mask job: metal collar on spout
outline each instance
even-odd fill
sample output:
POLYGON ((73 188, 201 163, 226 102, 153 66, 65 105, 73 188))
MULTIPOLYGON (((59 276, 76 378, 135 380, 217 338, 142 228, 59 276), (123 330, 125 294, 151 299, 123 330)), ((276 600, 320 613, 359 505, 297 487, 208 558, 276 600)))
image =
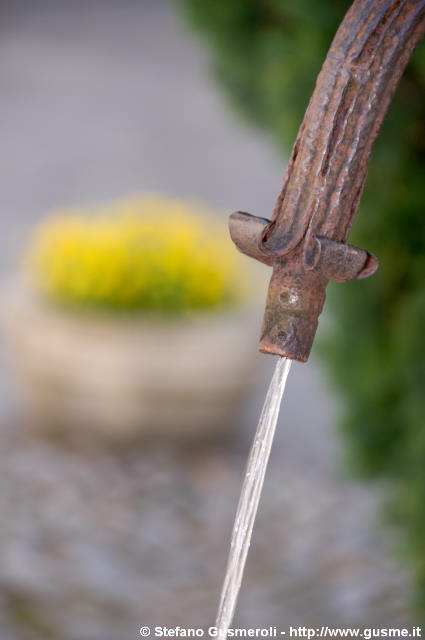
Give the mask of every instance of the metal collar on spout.
POLYGON ((250 256, 273 267, 259 347, 261 351, 304 361, 308 359, 324 302, 327 283, 331 279, 341 282, 369 277, 378 269, 378 259, 370 252, 345 244, 360 200, 367 174, 372 147, 404 69, 415 48, 425 34, 425 0, 356 0, 345 17, 335 37, 321 71, 293 149, 282 188, 271 221, 240 212, 230 216, 230 234, 238 249, 250 256))

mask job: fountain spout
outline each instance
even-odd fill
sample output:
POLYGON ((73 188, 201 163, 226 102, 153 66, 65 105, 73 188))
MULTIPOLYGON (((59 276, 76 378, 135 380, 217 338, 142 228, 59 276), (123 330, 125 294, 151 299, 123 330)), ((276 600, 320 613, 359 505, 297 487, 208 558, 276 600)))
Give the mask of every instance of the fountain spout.
POLYGON ((308 359, 325 299, 326 286, 330 279, 341 282, 369 277, 378 269, 378 260, 373 254, 346 243, 365 183, 372 148, 400 78, 415 48, 425 34, 425 0, 355 0, 345 17, 333 41, 321 71, 292 151, 281 192, 270 220, 238 211, 230 216, 230 234, 239 250, 273 267, 259 347, 261 351, 303 361, 308 359))

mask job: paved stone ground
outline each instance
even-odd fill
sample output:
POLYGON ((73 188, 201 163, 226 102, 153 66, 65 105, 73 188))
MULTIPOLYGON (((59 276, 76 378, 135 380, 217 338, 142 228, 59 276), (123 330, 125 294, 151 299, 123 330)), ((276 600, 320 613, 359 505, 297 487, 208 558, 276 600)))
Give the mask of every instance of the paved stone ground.
MULTIPOLYGON (((14 3, 2 8, 0 48, 0 140, 0 201, 4 231, 1 239, 2 273, 10 270, 31 226, 45 210, 64 205, 102 200, 146 189, 184 197, 194 197, 226 210, 239 208, 266 215, 271 209, 284 169, 265 141, 232 118, 207 74, 203 50, 177 21, 167 0, 75 3, 42 1, 35 3, 14 3)), ((0 457, 0 599, 0 639, 121 640, 136 638, 141 624, 208 625, 214 618, 243 467, 273 360, 259 356, 259 366, 264 367, 263 384, 247 403, 233 438, 229 442, 182 451, 171 447, 118 453, 68 450, 28 436, 14 418, 12 385, 5 364, 0 370, 2 413, 0 457)), ((411 623, 408 611, 409 581, 391 556, 396 539, 379 525, 377 492, 346 479, 338 467, 339 445, 333 433, 334 401, 322 386, 320 373, 315 364, 293 365, 260 510, 236 621, 238 625, 278 625, 281 629, 300 624, 387 626, 411 623)))
MULTIPOLYGON (((242 442, 187 451, 160 448, 117 455, 62 450, 14 433, 3 442, 1 457, 2 475, 0 554, 1 562, 0 579, 4 609, 1 624, 12 639, 45 638, 84 640, 113 640, 137 637, 137 630, 142 624, 205 626, 213 621, 224 570, 232 520, 242 474, 242 457, 239 450, 247 446, 249 433, 239 435, 242 442)), ((376 501, 371 493, 343 480, 335 470, 315 467, 297 458, 283 418, 280 437, 273 454, 235 623, 244 626, 278 625, 283 630, 292 625, 401 625, 410 622, 405 603, 405 581, 389 559, 389 542, 375 524, 376 501)))

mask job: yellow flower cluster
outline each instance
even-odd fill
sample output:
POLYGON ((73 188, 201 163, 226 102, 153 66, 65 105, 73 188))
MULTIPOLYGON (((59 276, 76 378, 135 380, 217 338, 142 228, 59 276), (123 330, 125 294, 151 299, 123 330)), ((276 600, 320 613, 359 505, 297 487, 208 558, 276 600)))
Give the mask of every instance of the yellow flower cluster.
POLYGON ((32 284, 50 300, 64 306, 124 310, 148 310, 171 311, 221 307, 237 302, 241 294, 237 252, 228 238, 224 222, 207 212, 176 201, 154 196, 145 196, 117 202, 111 206, 91 212, 70 211, 52 216, 40 225, 30 246, 27 263, 32 284))

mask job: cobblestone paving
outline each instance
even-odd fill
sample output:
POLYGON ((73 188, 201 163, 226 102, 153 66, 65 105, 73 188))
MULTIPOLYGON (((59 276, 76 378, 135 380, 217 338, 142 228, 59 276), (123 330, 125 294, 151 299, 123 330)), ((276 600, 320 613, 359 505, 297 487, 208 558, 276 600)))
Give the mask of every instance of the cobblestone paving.
MULTIPOLYGON (((72 450, 29 436, 23 431, 4 430, 0 460, 2 490, 1 494, 0 579, 4 608, 3 626, 14 640, 28 637, 82 640, 116 640, 136 637, 140 625, 206 626, 214 620, 243 467, 254 423, 238 428, 229 440, 212 446, 194 446, 184 451, 176 447, 143 448, 129 452, 85 451, 72 450)), ((313 435, 308 424, 301 430, 288 420, 292 410, 289 399, 283 410, 259 514, 235 624, 247 626, 331 625, 406 625, 412 621, 407 610, 408 580, 391 559, 391 540, 377 524, 377 497, 368 489, 349 482, 335 469, 326 428, 313 435), (301 439, 304 455, 298 454, 301 439)), ((294 385, 303 369, 294 371, 294 385)))

